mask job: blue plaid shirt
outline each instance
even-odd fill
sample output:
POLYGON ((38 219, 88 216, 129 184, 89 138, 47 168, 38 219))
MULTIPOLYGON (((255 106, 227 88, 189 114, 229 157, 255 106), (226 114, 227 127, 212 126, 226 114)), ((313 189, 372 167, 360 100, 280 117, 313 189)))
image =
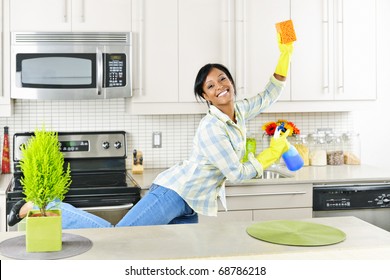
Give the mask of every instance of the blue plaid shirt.
POLYGON ((216 216, 218 208, 217 200, 221 187, 224 187, 224 181, 227 179, 232 182, 238 182, 246 179, 250 179, 262 174, 262 167, 252 154, 248 161, 242 164, 241 160, 245 154, 246 144, 246 121, 255 117, 276 101, 280 95, 284 86, 283 82, 279 81, 272 76, 264 91, 253 97, 235 102, 235 114, 237 123, 234 123, 229 117, 214 106, 211 105, 209 111, 200 123, 193 141, 192 151, 188 160, 183 161, 166 170, 158 175, 154 183, 176 191, 188 204, 193 210, 202 215, 216 216))

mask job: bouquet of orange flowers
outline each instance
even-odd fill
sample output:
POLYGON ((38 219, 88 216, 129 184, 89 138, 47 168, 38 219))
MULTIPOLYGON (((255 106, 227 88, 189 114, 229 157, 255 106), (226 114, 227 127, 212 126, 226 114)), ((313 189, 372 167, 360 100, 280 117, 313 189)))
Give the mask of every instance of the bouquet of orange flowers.
POLYGON ((291 130, 290 131, 288 136, 291 136, 300 134, 300 130, 296 127, 294 123, 289 121, 280 119, 276 122, 269 122, 265 123, 262 127, 262 130, 264 130, 266 135, 273 136, 275 132, 277 127, 281 126, 285 127, 283 129, 283 132, 287 130, 291 130))

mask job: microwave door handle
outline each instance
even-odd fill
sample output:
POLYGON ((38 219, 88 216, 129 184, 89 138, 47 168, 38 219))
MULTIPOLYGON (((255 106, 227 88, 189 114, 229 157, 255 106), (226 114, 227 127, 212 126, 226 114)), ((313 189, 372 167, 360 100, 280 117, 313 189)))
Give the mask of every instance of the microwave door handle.
POLYGON ((96 89, 97 91, 97 95, 101 95, 102 91, 103 77, 103 54, 98 48, 96 53, 97 59, 96 73, 97 81, 97 85, 96 89))

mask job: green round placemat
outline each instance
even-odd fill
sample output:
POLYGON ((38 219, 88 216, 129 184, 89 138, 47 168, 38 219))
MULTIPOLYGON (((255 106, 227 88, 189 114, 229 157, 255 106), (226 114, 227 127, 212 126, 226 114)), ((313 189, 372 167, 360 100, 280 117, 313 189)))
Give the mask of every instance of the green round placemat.
POLYGON ((321 246, 335 244, 341 242, 346 239, 346 234, 342 231, 333 227, 315 223, 290 220, 273 220, 271 221, 260 222, 249 226, 246 231, 251 236, 257 239, 277 244, 297 246, 321 246))

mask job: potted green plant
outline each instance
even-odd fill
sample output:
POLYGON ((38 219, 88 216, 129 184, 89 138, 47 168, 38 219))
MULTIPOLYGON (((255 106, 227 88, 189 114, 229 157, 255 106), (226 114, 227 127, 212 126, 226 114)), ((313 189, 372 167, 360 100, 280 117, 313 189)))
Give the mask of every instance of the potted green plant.
POLYGON ((22 158, 19 165, 23 174, 21 182, 26 201, 30 201, 40 210, 31 210, 26 218, 26 252, 60 251, 62 248, 62 231, 61 210, 55 207, 48 209, 49 203, 56 201, 58 202, 63 201, 71 183, 70 168, 70 164, 65 166, 64 161, 64 157, 60 150, 60 144, 58 140, 58 133, 51 131, 46 131, 44 127, 40 130, 36 129, 34 134, 25 145, 21 146, 22 158))

